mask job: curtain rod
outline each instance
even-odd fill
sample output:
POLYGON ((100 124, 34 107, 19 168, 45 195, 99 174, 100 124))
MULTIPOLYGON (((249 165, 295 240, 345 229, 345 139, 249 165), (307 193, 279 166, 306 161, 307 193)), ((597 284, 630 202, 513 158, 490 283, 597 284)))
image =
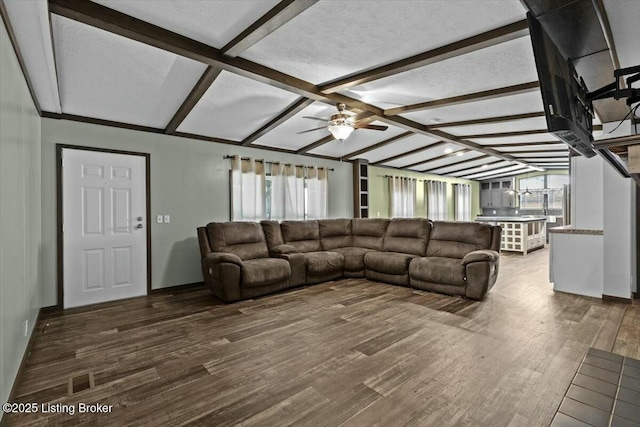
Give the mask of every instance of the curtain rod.
MULTIPOLYGON (((405 177, 399 176, 400 178, 415 179, 419 182, 426 182, 430 181, 443 182, 447 182, 435 179, 427 180, 429 179, 418 179, 409 177, 405 177)), ((471 184, 459 183, 451 183, 451 185, 469 185, 471 184)), ((383 175, 383 178, 392 178, 396 176, 390 175, 383 175)))
MULTIPOLYGON (((266 161, 263 159, 254 159, 255 163, 256 162, 267 164, 276 164, 293 165, 292 163, 276 162, 266 161)), ((323 168, 329 171, 335 171, 333 170, 335 169, 322 166, 315 166, 319 168, 323 168)), ((235 157, 230 155, 226 155, 222 158, 227 159, 232 159, 235 157)), ((294 166, 298 167, 310 168, 314 166, 298 165, 294 166)), ((250 160, 250 158, 248 157, 241 157, 241 160, 250 160)))
MULTIPOLYGON (((396 177, 410 179, 415 179, 417 181, 421 181, 419 182, 425 181, 429 181, 427 180, 414 178, 408 177, 398 176, 396 177)), ((392 178, 397 176, 389 175, 383 175, 383 178, 392 178)))

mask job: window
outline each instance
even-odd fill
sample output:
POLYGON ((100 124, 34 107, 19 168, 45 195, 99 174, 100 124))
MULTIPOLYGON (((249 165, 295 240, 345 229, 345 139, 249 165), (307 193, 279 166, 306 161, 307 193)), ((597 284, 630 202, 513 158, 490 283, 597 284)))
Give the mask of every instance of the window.
POLYGON ((529 189, 530 194, 522 193, 521 198, 521 210, 532 209, 544 209, 544 189, 529 189))
POLYGON ((548 189, 548 210, 562 210, 563 208, 564 189, 548 189))
POLYGON ((293 165, 267 162, 265 167, 265 162, 237 156, 233 156, 231 177, 232 211, 231 220, 236 221, 258 221, 264 219, 285 220, 294 219, 298 220, 327 218, 328 212, 328 169, 323 167, 293 165), (265 169, 269 169, 269 173, 265 173, 265 169))
POLYGON ((389 192, 390 214, 392 218, 407 218, 415 216, 416 190, 416 179, 412 178, 395 176, 389 176, 389 192))
POLYGON ((425 181, 425 197, 427 217, 432 220, 447 220, 448 218, 446 194, 447 183, 440 181, 430 181, 425 181))
POLYGON ((564 186, 569 184, 569 175, 541 175, 535 177, 525 178, 521 179, 519 187, 521 192, 528 189, 531 194, 526 194, 522 193, 521 200, 521 210, 535 210, 539 211, 548 210, 563 210, 564 186))
POLYGON ((520 190, 529 189, 529 190, 540 189, 545 189, 545 178, 544 174, 539 176, 532 177, 520 179, 520 190))
POLYGON ((563 188, 564 185, 569 185, 570 181, 570 179, 569 175, 548 175, 547 178, 547 184, 546 188, 553 189, 563 188))

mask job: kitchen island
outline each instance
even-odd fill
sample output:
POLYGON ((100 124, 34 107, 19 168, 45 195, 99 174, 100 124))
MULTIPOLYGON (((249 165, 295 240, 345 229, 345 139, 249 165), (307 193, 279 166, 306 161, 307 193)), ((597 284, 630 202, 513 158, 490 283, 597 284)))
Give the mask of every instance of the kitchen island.
POLYGON ((477 216, 476 222, 483 222, 502 226, 501 250, 508 251, 519 252, 525 255, 532 250, 544 247, 546 240, 546 216, 536 216, 514 217, 506 216, 502 217, 498 216, 477 216))

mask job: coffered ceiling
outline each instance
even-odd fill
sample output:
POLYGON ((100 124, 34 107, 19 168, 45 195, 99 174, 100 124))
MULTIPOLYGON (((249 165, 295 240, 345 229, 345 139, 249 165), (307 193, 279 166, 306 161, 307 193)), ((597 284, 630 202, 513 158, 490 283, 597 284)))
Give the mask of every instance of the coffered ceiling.
MULTIPOLYGON (((540 168, 567 168, 568 148, 547 132, 523 3, 517 0, 370 0, 350 1, 328 0, 217 0, 213 1, 157 0, 82 1, 72 0, 0 0, 2 11, 19 47, 32 88, 44 116, 93 122, 336 159, 364 158, 378 165, 473 179, 507 176, 540 168), (334 140, 326 129, 298 134, 323 125, 304 116, 328 118, 340 101, 369 123, 388 126, 387 131, 357 130, 344 142, 334 140)), ((640 2, 633 0, 602 0, 621 67, 640 64, 638 21, 640 2)))

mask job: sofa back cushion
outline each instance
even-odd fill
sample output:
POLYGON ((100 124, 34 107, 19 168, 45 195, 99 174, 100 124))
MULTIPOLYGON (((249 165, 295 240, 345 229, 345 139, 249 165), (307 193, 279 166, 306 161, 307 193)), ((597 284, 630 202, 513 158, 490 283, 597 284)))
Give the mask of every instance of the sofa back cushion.
POLYGON ((353 243, 351 221, 350 219, 324 219, 322 220, 318 220, 320 240, 321 244, 323 250, 327 250, 344 247, 351 247, 353 243))
POLYGON ((389 219, 377 218, 356 218, 351 220, 352 232, 353 239, 351 244, 355 247, 365 248, 379 250, 383 250, 384 238, 389 223, 389 219))
POLYGON ((268 258, 269 254, 263 230, 260 224, 249 222, 213 222, 208 224, 206 228, 211 248, 213 252, 221 252, 232 253, 238 256, 243 260, 262 258, 268 258))
POLYGON ((423 218, 396 218, 389 221, 384 240, 384 252, 397 252, 425 256, 431 230, 431 222, 423 218))
POLYGON ((308 252, 321 251, 322 249, 320 242, 318 221, 313 220, 309 220, 307 221, 284 221, 280 223, 280 227, 284 243, 294 246, 299 252, 308 252))
POLYGON ((488 224, 469 222, 446 222, 435 221, 433 225, 426 255, 429 257, 433 256, 462 259, 467 253, 481 249, 490 249, 491 247, 493 232, 493 227, 488 224))
POLYGON ((261 224, 266 240, 268 248, 270 251, 276 246, 284 244, 284 242, 279 222, 274 220, 264 220, 259 224, 261 224))

